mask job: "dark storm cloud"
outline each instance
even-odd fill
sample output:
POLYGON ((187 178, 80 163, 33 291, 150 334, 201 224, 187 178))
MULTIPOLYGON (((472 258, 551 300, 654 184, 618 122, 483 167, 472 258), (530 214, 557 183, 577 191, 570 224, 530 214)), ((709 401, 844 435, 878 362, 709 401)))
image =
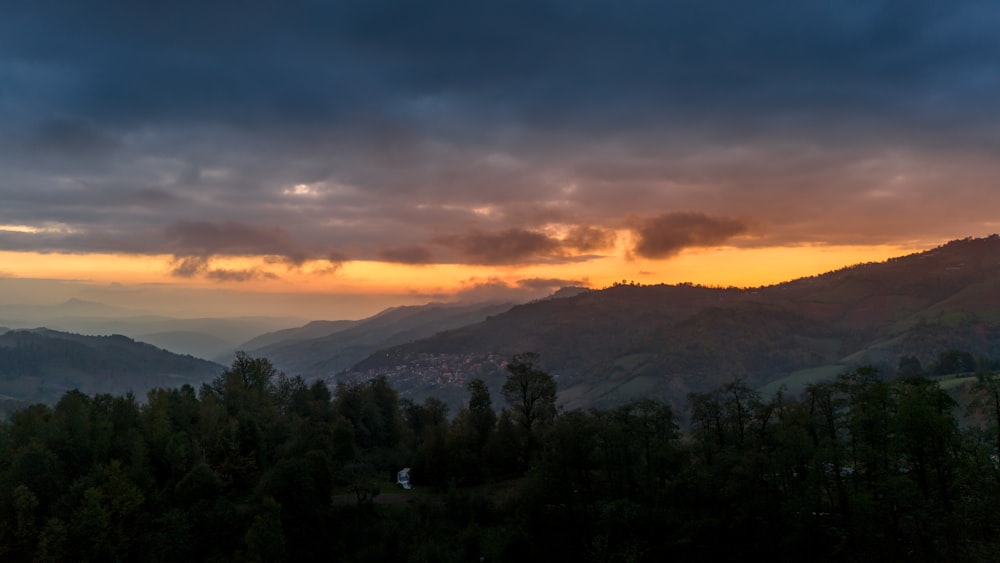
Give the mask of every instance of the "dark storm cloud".
POLYGON ((222 281, 230 281, 243 282, 261 279, 278 279, 277 275, 269 272, 265 272, 259 269, 252 268, 250 269, 210 269, 205 272, 206 278, 222 281))
MULTIPOLYGON (((611 229, 650 210, 702 210, 710 217, 746 217, 759 226, 759 244, 810 242, 886 242, 923 236, 963 236, 987 227, 1000 210, 993 178, 1000 176, 1000 104, 1000 7, 990 1, 870 0, 725 2, 713 0, 595 2, 575 0, 304 2, 138 2, 53 0, 4 4, 0 11, 0 225, 66 225, 61 232, 0 237, 3 249, 172 253, 180 257, 257 253, 284 257, 291 263, 327 255, 334 244, 345 259, 376 258, 422 264, 440 249, 483 265, 566 259, 573 253, 601 252, 614 244, 611 229), (553 222, 570 232, 561 240, 538 231, 553 222)), ((688 244, 680 233, 657 223, 639 227, 639 255, 666 256, 688 244)), ((704 234, 694 241, 700 245, 729 241, 704 234)))
POLYGON ((521 229, 508 229, 500 232, 486 232, 478 230, 472 230, 463 234, 438 236, 433 242, 457 251, 461 260, 467 263, 494 265, 547 261, 547 259, 562 255, 560 241, 543 233, 521 229))
POLYGON ((190 278, 204 273, 208 268, 209 259, 207 257, 193 256, 177 257, 173 261, 171 273, 175 276, 185 278, 190 278))
POLYGON ((748 228, 746 224, 736 219, 721 217, 710 217, 700 213, 671 213, 641 220, 635 230, 637 237, 634 252, 640 256, 648 258, 664 258, 672 256, 687 248, 716 246, 723 244, 733 237, 747 232, 748 228))
POLYGON ((405 246, 403 247, 398 247, 382 249, 377 254, 378 258, 385 261, 406 264, 432 264, 435 258, 432 252, 428 249, 422 246, 405 246))
POLYGON ((173 259, 171 274, 181 278, 191 278, 201 276, 220 281, 228 281, 243 282, 264 279, 277 279, 277 275, 256 268, 244 269, 233 269, 215 268, 211 266, 211 258, 200 256, 186 256, 173 259))
POLYGON ((51 153, 60 157, 68 157, 85 158, 109 153, 117 146, 117 140, 98 129, 91 121, 82 119, 60 119, 56 118, 40 123, 34 139, 29 145, 32 150, 51 153))
POLYGON ((940 110, 971 114, 987 105, 996 78, 985 72, 998 61, 997 8, 988 2, 769 1, 747 4, 712 1, 637 2, 519 1, 476 3, 454 1, 285 4, 281 2, 175 2, 159 7, 119 2, 78 3, 66 0, 9 7, 2 27, 5 62, 20 69, 14 99, 39 115, 79 116, 127 128, 159 122, 209 122, 322 136, 318 126, 387 131, 389 136, 435 134, 481 137, 491 135, 481 125, 606 130, 737 119, 743 126, 766 123, 778 115, 829 120, 829 111, 868 116, 882 122, 895 115, 911 126, 930 126, 940 110), (32 105, 28 96, 38 94, 42 105, 32 105), (952 105, 957 99, 972 103, 971 108, 952 105))
POLYGON ((208 256, 220 254, 237 255, 276 255, 285 257, 294 262, 300 262, 307 258, 307 254, 286 230, 278 227, 259 227, 233 222, 214 224, 205 222, 179 221, 165 228, 165 250, 178 255, 208 256))
POLYGON ((615 235, 613 231, 584 225, 580 225, 571 229, 564 239, 563 244, 568 247, 584 252, 591 252, 605 250, 614 245, 615 239, 615 235))

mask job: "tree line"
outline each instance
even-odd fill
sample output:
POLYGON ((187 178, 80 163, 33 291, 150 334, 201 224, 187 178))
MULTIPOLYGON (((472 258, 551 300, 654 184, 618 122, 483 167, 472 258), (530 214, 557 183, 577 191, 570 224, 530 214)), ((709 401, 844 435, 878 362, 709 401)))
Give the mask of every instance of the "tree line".
POLYGON ((1000 503, 1000 377, 983 372, 974 386, 973 424, 961 424, 956 402, 932 380, 917 372, 889 381, 873 368, 860 367, 830 382, 812 385, 800 396, 762 396, 740 379, 709 392, 689 395, 686 431, 680 432, 678 412, 660 400, 641 399, 607 409, 563 411, 556 408, 556 383, 528 353, 510 360, 499 410, 483 380, 469 382, 467 403, 455 413, 434 397, 419 403, 400 398, 384 377, 329 387, 279 373, 268 360, 240 354, 229 368, 202 388, 155 389, 141 402, 131 395, 67 393, 53 407, 39 404, 19 410, 0 426, 0 559, 14 561, 311 561, 531 561, 557 558, 596 561, 716 560, 733 557, 827 560, 980 560, 1000 557, 1000 528, 993 512, 1000 503), (415 491, 392 490, 394 475, 409 466, 415 491))

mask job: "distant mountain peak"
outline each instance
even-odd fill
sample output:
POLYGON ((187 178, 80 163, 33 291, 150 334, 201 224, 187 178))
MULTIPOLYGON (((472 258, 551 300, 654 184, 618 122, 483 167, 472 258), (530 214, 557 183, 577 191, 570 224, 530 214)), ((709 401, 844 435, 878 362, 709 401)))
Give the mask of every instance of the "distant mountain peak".
POLYGON ((121 316, 129 314, 135 314, 136 312, 126 308, 110 305, 100 302, 81 299, 74 297, 62 303, 48 307, 49 310, 58 314, 90 315, 93 316, 121 316))

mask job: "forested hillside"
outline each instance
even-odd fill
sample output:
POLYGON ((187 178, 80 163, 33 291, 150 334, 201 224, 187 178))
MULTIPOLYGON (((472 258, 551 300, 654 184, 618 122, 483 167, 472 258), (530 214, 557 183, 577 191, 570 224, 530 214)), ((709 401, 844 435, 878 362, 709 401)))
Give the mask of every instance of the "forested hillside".
POLYGON ((203 386, 152 390, 142 404, 134 397, 68 392, 52 407, 40 404, 21 409, 0 425, 0 560, 55 561, 517 561, 922 560, 979 561, 1000 558, 1000 526, 994 514, 999 501, 1000 376, 982 372, 971 388, 973 424, 960 425, 954 401, 918 369, 903 379, 888 382, 875 368, 861 367, 793 398, 780 394, 765 399, 740 379, 687 398, 691 429, 680 433, 677 413, 666 403, 644 398, 609 409, 561 411, 555 407, 556 383, 531 354, 510 357, 500 397, 494 397, 480 380, 471 381, 464 406, 455 413, 433 397, 418 403, 401 399, 382 377, 329 390, 321 380, 310 384, 277 372, 268 360, 240 354, 228 369, 203 386), (394 490, 396 471, 410 466, 414 491, 394 490))
POLYGON ((120 335, 106 336, 86 336, 43 329, 29 330, 12 330, 0 334, 0 396, 7 399, 6 409, 18 403, 27 404, 35 402, 55 403, 67 390, 76 389, 89 393, 106 393, 119 394, 129 391, 141 394, 155 387, 179 386, 184 383, 198 384, 212 377, 222 369, 220 365, 189 356, 182 356, 120 335))
POLYGON ((452 329, 479 322, 491 315, 501 313, 511 308, 511 303, 446 304, 432 303, 421 306, 401 306, 387 309, 371 317, 355 321, 328 321, 314 322, 296 329, 288 329, 260 336, 244 344, 241 349, 267 357, 284 371, 310 379, 324 376, 341 371, 364 359, 377 350, 425 338, 445 330, 452 329))
POLYGON ((779 285, 748 289, 623 283, 601 290, 521 305, 476 324, 452 330, 419 341, 382 350, 333 379, 362 379, 383 373, 394 385, 415 397, 447 393, 443 386, 458 391, 470 377, 502 378, 503 371, 466 367, 494 365, 490 357, 506 357, 524 350, 542 351, 543 367, 560 377, 561 398, 567 407, 611 406, 640 397, 654 396, 679 405, 689 392, 704 392, 739 376, 754 388, 784 384, 796 391, 859 365, 872 364, 887 372, 896 370, 900 358, 912 355, 926 367, 945 351, 958 348, 990 363, 1000 359, 1000 237, 958 240, 932 250, 879 263, 864 264, 779 285), (444 382, 423 374, 449 372, 455 376, 444 382))
POLYGON ((94 336, 122 335, 184 355, 189 354, 199 358, 213 360, 223 356, 227 364, 239 344, 259 334, 302 323, 301 319, 285 317, 243 316, 225 317, 177 317, 151 314, 142 310, 110 306, 103 303, 73 299, 54 305, 32 305, 4 302, 10 299, 9 295, 0 297, 0 325, 14 329, 27 330, 43 327, 60 332, 94 336))

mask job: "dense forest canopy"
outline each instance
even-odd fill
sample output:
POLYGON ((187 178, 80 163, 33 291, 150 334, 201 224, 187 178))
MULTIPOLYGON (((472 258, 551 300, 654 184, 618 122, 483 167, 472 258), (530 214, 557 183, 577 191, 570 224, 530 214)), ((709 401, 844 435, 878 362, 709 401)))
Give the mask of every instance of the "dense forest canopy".
MULTIPOLYGON (((339 559, 349 561, 492 561, 569 559, 591 561, 715 560, 734 557, 825 560, 980 560, 1000 556, 1000 527, 993 512, 1000 501, 1000 376, 983 370, 972 387, 971 424, 962 424, 956 403, 916 361, 901 362, 903 377, 889 382, 875 368, 859 367, 830 382, 812 385, 800 396, 763 396, 740 380, 688 397, 686 430, 673 406, 649 398, 606 409, 559 411, 555 406, 555 382, 529 353, 511 358, 500 411, 482 380, 469 383, 466 405, 453 414, 441 400, 402 401, 384 377, 329 387, 282 375, 267 359, 240 354, 227 370, 199 388, 154 389, 144 399, 69 391, 52 407, 40 403, 17 411, 0 426, 0 558, 12 561, 290 561, 339 559), (397 470, 410 467, 414 491, 392 490, 397 470)), ((962 353, 943 356, 931 371, 969 367, 962 353)))

